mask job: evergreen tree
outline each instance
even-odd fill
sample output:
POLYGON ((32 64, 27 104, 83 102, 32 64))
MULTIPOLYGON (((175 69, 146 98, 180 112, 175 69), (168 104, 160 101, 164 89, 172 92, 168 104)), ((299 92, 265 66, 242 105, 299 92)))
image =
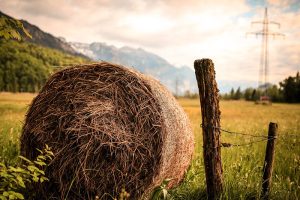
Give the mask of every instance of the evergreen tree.
POLYGON ((295 77, 292 77, 290 76, 280 83, 281 90, 283 95, 284 101, 291 103, 300 102, 300 89, 299 72, 298 72, 295 77))
POLYGON ((271 101, 276 102, 282 101, 282 95, 279 89, 276 85, 272 85, 274 86, 270 86, 267 90, 267 93, 268 95, 271 99, 271 101))
POLYGON ((234 99, 234 97, 235 93, 234 88, 232 88, 229 95, 229 99, 234 99))
POLYGON ((248 101, 254 100, 253 99, 253 95, 254 89, 252 88, 246 88, 244 92, 244 99, 248 101))
POLYGON ((238 88, 234 95, 234 99, 237 100, 241 99, 242 95, 240 87, 238 87, 238 88))
POLYGON ((35 92, 39 91, 51 73, 55 71, 58 66, 71 65, 77 63, 81 63, 87 60, 82 58, 69 55, 59 51, 43 47, 31 43, 0 39, 0 91, 19 92, 35 92))
POLYGON ((300 102, 300 75, 298 71, 295 78, 296 80, 296 96, 297 102, 300 102))

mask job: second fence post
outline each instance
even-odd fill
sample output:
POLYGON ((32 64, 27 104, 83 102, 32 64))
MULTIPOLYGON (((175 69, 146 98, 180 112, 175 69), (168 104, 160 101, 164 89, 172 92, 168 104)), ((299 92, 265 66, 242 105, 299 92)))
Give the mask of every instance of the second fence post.
POLYGON ((262 198, 265 199, 269 199, 269 195, 271 182, 273 167, 275 151, 275 140, 277 137, 278 124, 270 122, 269 126, 268 135, 268 142, 267 142, 265 158, 263 170, 263 174, 262 193, 262 198))
POLYGON ((202 118, 203 141, 205 170, 206 176, 206 180, 208 199, 217 199, 221 193, 223 189, 223 174, 221 158, 220 128, 220 119, 219 100, 217 84, 215 78, 215 73, 213 61, 209 59, 202 59, 200 60, 195 60, 194 64, 195 72, 199 90, 202 118))

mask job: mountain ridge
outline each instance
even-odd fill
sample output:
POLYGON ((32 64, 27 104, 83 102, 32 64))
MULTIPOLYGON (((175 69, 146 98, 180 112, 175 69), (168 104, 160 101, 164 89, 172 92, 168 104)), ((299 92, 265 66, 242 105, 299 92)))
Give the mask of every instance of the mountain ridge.
MULTIPOLYGON (((168 62, 167 60, 154 53, 148 51, 141 48, 133 48, 129 46, 125 46, 118 48, 112 45, 109 45, 103 42, 94 42, 89 44, 76 42, 67 42, 64 38, 55 36, 42 30, 37 26, 30 23, 25 20, 20 20, 29 33, 32 35, 32 39, 25 36, 23 37, 26 42, 34 43, 45 47, 55 49, 71 55, 79 56, 83 58, 88 58, 95 61, 102 60, 112 62, 126 66, 132 67, 145 74, 150 75, 157 79, 174 93, 178 90, 178 95, 181 95, 188 91, 194 93, 198 92, 194 70, 188 66, 176 67, 168 62)), ((221 92, 228 92, 233 87, 239 85, 243 86, 242 89, 248 86, 255 86, 256 82, 229 80, 217 80, 221 92)), ((7 17, 13 18, 0 11, 0 16, 3 15, 7 17)))
POLYGON ((159 80, 173 92, 178 91, 178 94, 182 94, 188 90, 196 93, 196 81, 193 70, 188 67, 184 67, 178 68, 169 63, 168 61, 161 57, 153 53, 147 51, 141 48, 134 48, 127 46, 125 46, 118 48, 112 45, 108 45, 102 42, 84 43, 70 42, 71 46, 80 53, 83 54, 96 61, 101 60, 112 62, 123 65, 127 66, 132 67, 145 74, 150 75, 159 80), (177 89, 176 88, 176 82, 179 83, 177 89))
MULTIPOLYGON (((125 46, 118 48, 113 45, 109 45, 103 42, 83 43, 74 42, 70 42, 70 44, 74 49, 83 54, 96 61, 102 60, 112 62, 126 66, 133 67, 139 71, 148 75, 150 75, 159 80, 170 90, 175 94, 178 90, 178 95, 182 95, 186 92, 198 93, 198 90, 194 70, 190 67, 186 65, 182 66, 178 68, 171 64, 165 59, 153 53, 148 51, 141 48, 134 48, 127 46, 125 46)), ((242 90, 248 87, 256 87, 256 82, 252 81, 240 80, 217 80, 219 90, 223 93, 228 92, 233 88, 237 89, 236 86, 240 85, 242 90)))
POLYGON ((32 38, 24 37, 23 37, 25 41, 30 42, 41 45, 45 47, 51 48, 55 49, 60 50, 67 53, 78 56, 82 56, 81 54, 77 54, 79 53, 70 46, 67 42, 65 42, 59 38, 54 36, 51 34, 41 30, 39 27, 34 25, 30 23, 25 20, 20 20, 22 23, 24 27, 32 36, 32 38))
MULTIPOLYGON (((25 33, 21 32, 22 40, 36 44, 46 47, 62 51, 62 52, 77 56, 82 56, 80 57, 88 58, 87 57, 81 54, 80 54, 75 50, 74 50, 68 42, 64 41, 59 37, 55 37, 55 36, 42 30, 37 26, 32 24, 26 20, 20 19, 19 21, 23 24, 24 28, 29 32, 32 37, 33 38, 29 38, 25 33)), ((0 16, 4 16, 6 18, 15 20, 15 18, 10 16, 7 14, 0 11, 0 16)))

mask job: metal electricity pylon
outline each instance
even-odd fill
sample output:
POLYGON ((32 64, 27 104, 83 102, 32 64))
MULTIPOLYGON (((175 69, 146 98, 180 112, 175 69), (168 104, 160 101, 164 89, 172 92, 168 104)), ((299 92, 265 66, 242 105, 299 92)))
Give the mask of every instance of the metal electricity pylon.
POLYGON ((269 55, 268 46, 269 36, 273 36, 274 39, 277 36, 284 36, 284 34, 277 32, 271 32, 269 28, 270 25, 275 25, 279 28, 280 28, 280 24, 278 22, 270 21, 269 22, 267 8, 265 8, 264 20, 260 21, 253 21, 252 24, 262 24, 263 26, 262 30, 260 31, 252 32, 248 32, 247 35, 250 34, 256 35, 256 37, 261 35, 262 36, 261 55, 260 63, 259 78, 258 87, 262 86, 265 88, 265 92, 266 92, 268 80, 269 70, 269 55))

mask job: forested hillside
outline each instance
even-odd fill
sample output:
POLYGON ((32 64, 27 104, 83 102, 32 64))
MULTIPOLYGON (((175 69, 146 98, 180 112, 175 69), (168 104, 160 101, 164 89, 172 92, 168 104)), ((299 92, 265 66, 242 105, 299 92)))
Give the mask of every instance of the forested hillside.
POLYGON ((81 63, 88 60, 84 58, 71 55, 64 53, 60 51, 40 46, 32 43, 15 41, 16 40, 8 40, 0 39, 0 91, 21 92, 37 92, 42 86, 53 71, 57 70, 59 66, 64 66, 81 63))

